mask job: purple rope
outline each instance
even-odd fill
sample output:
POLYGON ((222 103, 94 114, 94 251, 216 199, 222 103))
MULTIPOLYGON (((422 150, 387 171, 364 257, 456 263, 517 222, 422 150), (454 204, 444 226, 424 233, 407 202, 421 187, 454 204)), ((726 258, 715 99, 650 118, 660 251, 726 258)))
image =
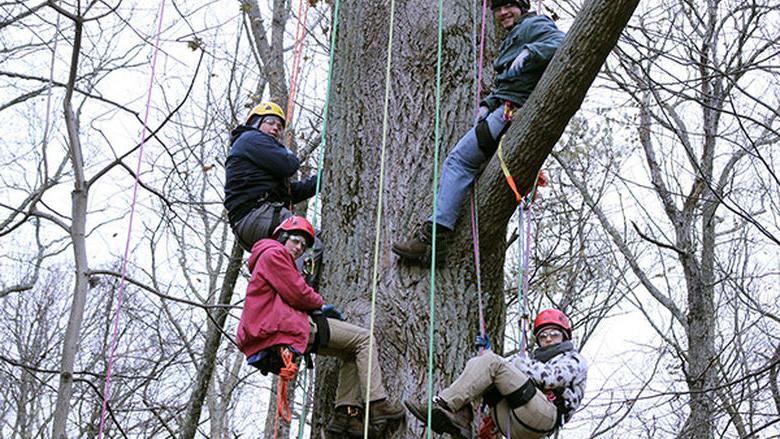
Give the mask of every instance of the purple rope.
MULTIPOLYGON (((470 212, 472 232, 472 239, 477 286, 479 321, 480 336, 485 337, 486 333, 484 314, 484 308, 482 296, 481 273, 479 247, 478 217, 476 205, 476 192, 475 187, 472 183, 470 198, 470 212)), ((475 118, 479 113, 481 94, 481 83, 483 72, 484 46, 485 26, 486 20, 487 0, 483 0, 482 5, 482 16, 477 73, 477 82, 475 104, 475 118)), ((482 413, 478 406, 474 408, 476 412, 475 421, 478 429, 482 420, 482 413)), ((484 354, 484 347, 479 347, 479 355, 484 354)))
POLYGON ((148 88, 138 159, 135 172, 135 176, 128 228, 121 271, 117 302, 113 322, 113 330, 109 354, 101 409, 98 439, 102 439, 105 421, 105 417, 109 395, 110 382, 114 356, 118 339, 119 320, 125 285, 127 266, 132 229, 135 213, 141 166, 147 130, 147 123, 150 110, 151 97, 155 74, 165 2, 160 2, 160 11, 151 66, 151 75, 148 88))

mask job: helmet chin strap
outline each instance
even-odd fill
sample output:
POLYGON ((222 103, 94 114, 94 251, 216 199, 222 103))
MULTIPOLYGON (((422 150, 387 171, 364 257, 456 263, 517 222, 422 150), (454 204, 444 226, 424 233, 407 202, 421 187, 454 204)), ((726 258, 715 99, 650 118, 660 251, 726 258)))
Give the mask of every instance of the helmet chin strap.
POLYGON ((280 233, 278 237, 277 236, 277 241, 284 245, 289 238, 290 237, 290 233, 289 233, 285 231, 285 232, 280 233))
POLYGON ((254 118, 254 120, 248 125, 251 127, 255 129, 259 130, 260 126, 265 118, 267 116, 258 116, 254 118))

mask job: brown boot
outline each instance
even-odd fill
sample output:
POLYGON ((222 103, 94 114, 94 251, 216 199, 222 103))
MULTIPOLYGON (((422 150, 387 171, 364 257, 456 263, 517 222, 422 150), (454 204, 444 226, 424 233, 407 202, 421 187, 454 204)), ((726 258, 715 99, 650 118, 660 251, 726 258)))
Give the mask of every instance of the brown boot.
POLYGON ((382 400, 373 401, 369 406, 369 422, 372 423, 375 421, 383 420, 396 421, 402 419, 404 416, 404 408, 399 404, 394 402, 390 402, 386 399, 380 399, 382 400))
MULTIPOLYGON (((413 236, 407 240, 394 243, 391 250, 400 257, 421 262, 430 262, 432 246, 432 224, 429 220, 417 226, 413 236)), ((440 225, 437 225, 437 236, 436 243, 437 259, 443 256, 452 231, 440 225)))
POLYGON ((327 433, 333 437, 343 437, 344 434, 354 437, 362 437, 363 433, 363 413, 361 407, 349 406, 335 407, 332 419, 326 428, 327 433))
MULTIPOLYGON (((471 404, 467 404, 455 413, 449 407, 446 402, 437 396, 433 399, 431 418, 431 429, 435 432, 440 434, 447 433, 456 439, 465 439, 471 437, 471 425, 473 417, 473 412, 471 404)), ((427 421, 427 402, 421 402, 405 401, 404 404, 410 412, 419 420, 425 424, 427 421)))

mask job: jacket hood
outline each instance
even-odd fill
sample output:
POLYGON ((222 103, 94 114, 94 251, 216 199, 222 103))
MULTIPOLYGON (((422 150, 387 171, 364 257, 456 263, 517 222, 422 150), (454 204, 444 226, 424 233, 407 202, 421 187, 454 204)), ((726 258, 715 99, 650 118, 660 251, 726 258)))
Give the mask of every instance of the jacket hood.
POLYGON ((265 238, 267 239, 262 239, 256 242, 253 247, 249 258, 247 262, 247 265, 250 272, 253 272, 256 264, 258 260, 261 255, 269 250, 274 248, 278 248, 286 252, 287 251, 282 244, 277 241, 273 239, 265 238))
POLYGON ((250 126, 244 125, 240 125, 231 131, 231 143, 235 142, 238 137, 245 132, 250 131, 259 131, 254 128, 250 126))

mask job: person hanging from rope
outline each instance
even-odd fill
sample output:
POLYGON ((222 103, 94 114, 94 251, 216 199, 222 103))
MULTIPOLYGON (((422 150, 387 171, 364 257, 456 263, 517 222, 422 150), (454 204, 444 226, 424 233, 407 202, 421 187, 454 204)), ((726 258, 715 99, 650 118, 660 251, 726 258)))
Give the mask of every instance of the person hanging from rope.
POLYGON ((495 86, 491 93, 482 100, 475 124, 457 143, 444 162, 439 185, 436 216, 418 225, 411 239, 394 243, 391 250, 402 258, 423 261, 430 259, 433 220, 437 225, 437 253, 444 250, 453 230, 467 191, 485 162, 494 155, 500 139, 511 122, 504 117, 505 110, 510 112, 522 107, 540 79, 548 63, 563 40, 564 35, 548 17, 531 12, 529 0, 492 0, 491 5, 496 23, 508 32, 501 43, 498 56, 493 63, 495 74, 495 86))
POLYGON ((405 417, 402 405, 388 400, 375 347, 371 350, 371 365, 370 382, 368 374, 369 352, 369 331, 361 327, 345 322, 340 312, 331 305, 325 304, 322 297, 306 283, 297 270, 294 262, 314 242, 315 234, 312 225, 302 216, 290 216, 275 229, 270 239, 261 239, 254 245, 247 263, 251 274, 237 331, 236 341, 239 348, 247 357, 247 363, 258 368, 265 374, 269 372, 277 374, 283 365, 279 352, 283 348, 303 357, 313 353, 340 358, 343 362, 336 391, 334 416, 327 428, 328 433, 363 436, 362 400, 366 392, 366 386, 370 387, 369 423, 372 431, 381 430, 405 417))
MULTIPOLYGON (((529 358, 523 353, 518 354, 510 361, 491 351, 488 337, 477 336, 477 346, 487 349, 482 354, 469 360, 460 376, 448 387, 433 398, 431 429, 438 433, 449 433, 455 438, 470 437, 473 410, 470 402, 480 398, 491 408, 491 419, 500 434, 515 439, 537 439, 551 434, 569 421, 582 402, 587 378, 587 365, 585 360, 574 347, 571 340, 572 332, 568 317, 561 311, 554 309, 545 309, 536 316, 534 323, 534 335, 539 346, 529 358)), ((419 421, 427 422, 427 402, 416 402, 404 401, 407 408, 419 421)))
POLYGON ((228 220, 240 244, 246 251, 250 251, 255 242, 268 236, 284 220, 292 215, 290 210, 292 205, 305 200, 315 195, 316 185, 316 174, 300 181, 290 181, 291 177, 297 172, 300 166, 300 159, 283 145, 279 141, 286 122, 282 109, 274 102, 262 102, 251 110, 245 123, 235 128, 231 133, 232 145, 224 167, 226 172, 224 205, 228 213, 228 220))

